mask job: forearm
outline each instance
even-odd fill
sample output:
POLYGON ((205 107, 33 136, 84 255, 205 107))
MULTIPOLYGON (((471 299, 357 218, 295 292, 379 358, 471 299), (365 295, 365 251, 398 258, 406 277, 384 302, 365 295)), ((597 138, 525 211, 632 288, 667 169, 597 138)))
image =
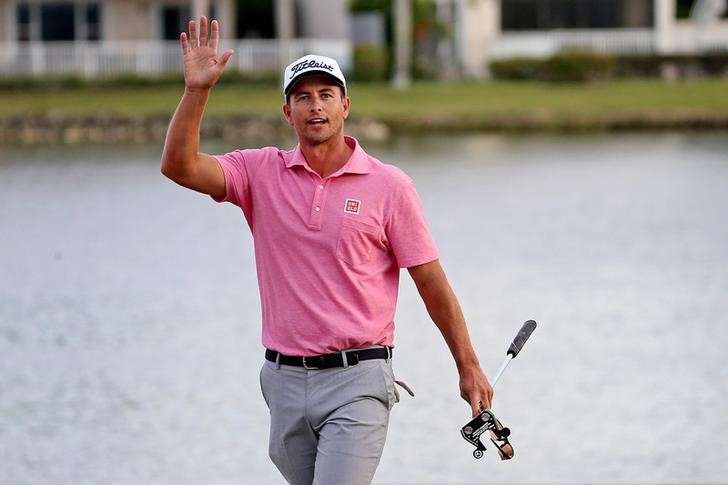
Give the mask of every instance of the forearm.
POLYGON ((183 96, 170 122, 167 132, 162 158, 161 172, 168 176, 183 176, 193 170, 199 149, 199 133, 204 111, 209 95, 209 89, 190 90, 186 88, 183 96))
POLYGON ((479 361, 472 346, 465 321, 459 304, 438 261, 432 261, 409 269, 430 316, 441 332, 455 360, 459 374, 460 396, 470 404, 473 418, 483 410, 491 407, 493 394, 493 390, 481 368, 479 361))
POLYGON ((479 362, 472 346, 464 317, 459 303, 446 278, 443 277, 418 285, 418 289, 430 316, 442 334, 451 352, 459 370, 472 365, 479 366, 479 362))

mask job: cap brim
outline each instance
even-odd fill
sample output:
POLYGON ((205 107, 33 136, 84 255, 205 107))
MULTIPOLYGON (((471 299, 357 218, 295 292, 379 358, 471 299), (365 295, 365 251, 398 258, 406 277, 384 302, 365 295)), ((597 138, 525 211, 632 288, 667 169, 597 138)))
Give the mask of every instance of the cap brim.
POLYGON ((289 93, 295 86, 300 80, 309 75, 324 75, 332 80, 334 84, 340 86, 346 94, 346 87, 341 80, 327 71, 321 70, 312 69, 300 74, 299 74, 290 81, 284 92, 285 95, 288 95, 289 93))

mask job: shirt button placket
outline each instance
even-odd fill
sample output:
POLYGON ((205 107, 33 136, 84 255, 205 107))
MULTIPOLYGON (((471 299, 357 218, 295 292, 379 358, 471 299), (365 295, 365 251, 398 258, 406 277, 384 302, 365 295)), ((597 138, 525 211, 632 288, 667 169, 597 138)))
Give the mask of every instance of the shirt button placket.
POLYGON ((321 181, 317 181, 311 212, 310 219, 310 225, 315 228, 320 229, 322 225, 322 218, 323 198, 325 190, 325 184, 321 181))

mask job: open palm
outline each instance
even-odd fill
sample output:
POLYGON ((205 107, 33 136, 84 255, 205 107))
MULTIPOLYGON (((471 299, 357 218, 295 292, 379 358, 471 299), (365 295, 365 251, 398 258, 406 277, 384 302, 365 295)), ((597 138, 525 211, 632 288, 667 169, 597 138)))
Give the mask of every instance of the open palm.
POLYGON ((197 30, 197 25, 195 21, 189 21, 189 36, 183 31, 180 36, 180 42, 184 56, 184 67, 185 87, 190 88, 211 88, 217 82, 233 52, 231 49, 227 50, 218 58, 217 51, 219 39, 219 25, 217 20, 212 20, 210 27, 210 34, 208 42, 208 31, 207 18, 202 16, 199 23, 199 38, 197 30))

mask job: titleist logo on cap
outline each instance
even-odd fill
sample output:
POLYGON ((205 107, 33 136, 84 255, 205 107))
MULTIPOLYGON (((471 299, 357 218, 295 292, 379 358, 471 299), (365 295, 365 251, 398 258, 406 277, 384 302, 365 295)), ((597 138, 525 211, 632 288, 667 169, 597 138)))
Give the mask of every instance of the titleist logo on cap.
POLYGON ((319 69, 325 69, 331 72, 335 71, 334 70, 334 66, 329 65, 322 62, 318 62, 314 60, 305 60, 301 62, 290 67, 291 71, 290 79, 292 78, 299 72, 303 70, 312 68, 319 69))
POLYGON ((286 67, 282 78, 284 99, 288 102, 287 94, 293 85, 302 77, 310 73, 317 72, 333 77, 337 84, 343 88, 344 95, 346 95, 346 83, 345 78, 338 63, 335 59, 321 55, 309 54, 293 61, 286 67))

